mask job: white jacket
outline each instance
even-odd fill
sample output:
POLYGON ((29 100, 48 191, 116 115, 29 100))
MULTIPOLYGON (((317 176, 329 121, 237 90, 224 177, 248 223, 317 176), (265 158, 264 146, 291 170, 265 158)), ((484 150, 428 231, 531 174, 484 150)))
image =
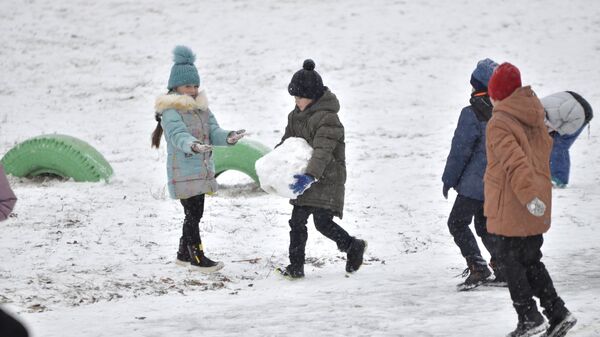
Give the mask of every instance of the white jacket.
POLYGON ((546 112, 546 124, 561 135, 566 135, 573 134, 583 126, 585 119, 585 112, 583 106, 576 100, 574 96, 567 92, 563 91, 552 94, 541 99, 542 104, 546 112))

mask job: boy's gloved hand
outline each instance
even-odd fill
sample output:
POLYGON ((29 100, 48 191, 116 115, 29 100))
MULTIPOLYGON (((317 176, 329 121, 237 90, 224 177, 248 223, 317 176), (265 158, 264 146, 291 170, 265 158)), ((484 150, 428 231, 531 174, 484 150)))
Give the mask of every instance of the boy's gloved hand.
POLYGON ((241 129, 239 130, 230 132, 226 140, 228 144, 232 145, 234 144, 246 135, 246 131, 245 129, 241 129))
POLYGON ((546 206, 539 198, 536 197, 526 205, 529 212, 533 215, 537 217, 539 217, 543 216, 545 212, 546 206))
POLYGON ((302 194, 315 182, 315 178, 307 174, 304 174, 300 175, 293 175, 296 180, 294 183, 289 185, 289 188, 294 192, 292 193, 300 195, 302 194))
POLYGON ((213 146, 199 143, 193 143, 191 146, 191 150, 196 153, 203 153, 212 151, 212 147, 213 146))
POLYGON ((443 195, 445 199, 448 199, 448 193, 450 189, 450 186, 449 186, 445 184, 443 186, 443 195))

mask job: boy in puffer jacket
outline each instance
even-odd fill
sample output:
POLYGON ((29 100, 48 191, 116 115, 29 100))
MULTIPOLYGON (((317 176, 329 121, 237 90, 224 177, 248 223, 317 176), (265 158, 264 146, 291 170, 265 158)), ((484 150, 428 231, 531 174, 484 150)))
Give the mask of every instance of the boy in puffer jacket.
POLYGON ((294 97, 295 107, 288 115, 288 123, 281 141, 278 146, 291 137, 298 137, 303 139, 314 149, 304 174, 294 175, 294 183, 288 187, 299 197, 290 201, 293 207, 290 223, 289 265, 277 269, 285 278, 298 279, 304 277, 305 251, 308 234, 306 224, 311 214, 316 228, 322 234, 336 243, 339 250, 348 254, 345 269, 348 273, 356 272, 362 265, 367 242, 352 236, 333 220, 334 216, 342 218, 344 203, 346 175, 345 150, 345 131, 338 115, 340 104, 336 96, 328 87, 324 86, 321 76, 315 69, 314 60, 308 59, 303 62, 303 67, 294 74, 288 87, 288 93, 294 97))
POLYGON ((489 58, 479 61, 471 77, 472 92, 469 106, 462 109, 454 135, 451 148, 442 178, 443 184, 443 195, 447 200, 449 188, 454 188, 458 194, 448 220, 448 227, 467 264, 465 272, 468 276, 464 282, 458 285, 458 290, 466 290, 477 286, 488 280, 491 275, 486 262, 482 256, 475 238, 469 226, 473 219, 476 232, 491 255, 491 265, 495 274, 496 282, 503 282, 503 275, 495 257, 494 246, 494 237, 487 232, 486 225, 486 219, 483 213, 483 177, 486 166, 485 139, 485 130, 487 123, 491 116, 492 106, 487 93, 487 86, 490 77, 497 64, 489 58))
POLYGON ((565 188, 569 182, 570 166, 570 158, 569 149, 593 117, 593 112, 589 103, 577 93, 569 91, 565 91, 552 94, 541 99, 541 101, 546 113, 545 121, 548 128, 553 139, 553 146, 550 159, 550 168, 553 185, 559 188, 565 188))

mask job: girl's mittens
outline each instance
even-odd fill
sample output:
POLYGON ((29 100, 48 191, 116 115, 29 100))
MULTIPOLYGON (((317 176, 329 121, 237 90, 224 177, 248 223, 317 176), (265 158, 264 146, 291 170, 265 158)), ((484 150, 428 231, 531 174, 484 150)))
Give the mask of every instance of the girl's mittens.
POLYGON ((244 129, 239 129, 241 130, 233 131, 228 135, 227 140, 226 140, 228 144, 232 145, 234 144, 246 135, 246 130, 244 129))
POLYGON ((204 153, 212 151, 212 147, 213 146, 199 143, 193 143, 191 146, 191 150, 196 153, 204 153))

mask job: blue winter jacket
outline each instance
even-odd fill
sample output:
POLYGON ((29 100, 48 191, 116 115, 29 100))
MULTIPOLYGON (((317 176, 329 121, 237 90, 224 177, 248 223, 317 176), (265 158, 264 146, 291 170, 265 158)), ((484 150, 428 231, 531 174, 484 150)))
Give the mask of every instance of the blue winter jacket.
POLYGON ((167 144, 167 165, 168 189, 171 197, 177 199, 186 199, 197 195, 217 191, 214 163, 212 157, 212 152, 202 153, 196 153, 191 150, 191 145, 196 142, 215 145, 227 145, 226 138, 230 132, 220 128, 215 118, 208 108, 205 95, 201 92, 195 100, 191 96, 173 94, 160 96, 156 103, 156 112, 161 118, 161 124, 164 130, 164 134, 167 144))
POLYGON ((458 194, 469 198, 484 201, 483 178, 487 163, 486 156, 485 133, 487 122, 491 116, 492 105, 489 101, 488 96, 473 96, 471 99, 471 105, 462 109, 459 119, 452 141, 451 149, 447 159, 442 179, 444 184, 456 190, 458 194))

